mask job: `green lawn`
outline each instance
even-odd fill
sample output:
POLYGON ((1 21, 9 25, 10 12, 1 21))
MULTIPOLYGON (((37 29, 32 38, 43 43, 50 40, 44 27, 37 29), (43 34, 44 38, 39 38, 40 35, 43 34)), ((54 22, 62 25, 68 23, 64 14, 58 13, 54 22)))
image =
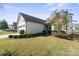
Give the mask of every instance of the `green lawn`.
POLYGON ((34 55, 34 56, 39 55, 51 55, 49 56, 54 55, 79 55, 79 42, 77 41, 72 41, 58 38, 51 36, 44 37, 42 36, 40 37, 33 38, 27 39, 0 39, 0 55, 31 55, 29 56, 34 55))

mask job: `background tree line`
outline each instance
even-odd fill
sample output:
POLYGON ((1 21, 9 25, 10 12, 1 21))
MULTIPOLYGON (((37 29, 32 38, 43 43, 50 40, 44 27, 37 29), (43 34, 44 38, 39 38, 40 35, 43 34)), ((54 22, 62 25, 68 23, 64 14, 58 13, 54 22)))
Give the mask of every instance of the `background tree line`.
POLYGON ((8 29, 8 24, 6 20, 4 19, 2 20, 0 20, 0 29, 8 29))

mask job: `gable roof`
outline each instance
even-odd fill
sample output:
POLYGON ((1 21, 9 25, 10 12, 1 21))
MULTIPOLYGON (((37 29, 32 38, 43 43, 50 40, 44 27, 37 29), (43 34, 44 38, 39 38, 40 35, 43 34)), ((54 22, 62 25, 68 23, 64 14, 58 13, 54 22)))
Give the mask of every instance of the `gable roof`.
POLYGON ((22 13, 19 14, 22 15, 25 21, 29 21, 38 23, 45 24, 46 22, 46 21, 35 17, 22 13))

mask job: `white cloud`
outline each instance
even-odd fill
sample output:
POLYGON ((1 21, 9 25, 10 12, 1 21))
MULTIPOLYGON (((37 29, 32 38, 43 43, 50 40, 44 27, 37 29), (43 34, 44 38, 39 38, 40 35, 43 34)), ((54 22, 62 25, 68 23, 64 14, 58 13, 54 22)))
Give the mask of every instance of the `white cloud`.
POLYGON ((47 5, 46 3, 46 8, 49 8, 50 11, 54 11, 55 9, 59 9, 63 7, 66 7, 64 6, 68 4, 66 3, 48 3, 47 5))
POLYGON ((50 6, 57 7, 61 7, 66 5, 66 3, 47 3, 47 6, 50 7, 50 6))
POLYGON ((6 9, 11 8, 18 8, 16 6, 8 5, 4 5, 4 6, 6 9))
POLYGON ((58 7, 62 7, 66 5, 66 3, 60 3, 59 2, 58 7))
POLYGON ((50 6, 54 6, 56 4, 54 3, 48 3, 45 5, 50 6))

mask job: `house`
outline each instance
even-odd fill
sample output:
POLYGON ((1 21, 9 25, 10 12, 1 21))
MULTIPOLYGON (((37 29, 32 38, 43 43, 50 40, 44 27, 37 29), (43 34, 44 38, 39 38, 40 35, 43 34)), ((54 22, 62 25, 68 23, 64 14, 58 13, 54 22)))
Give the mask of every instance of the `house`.
POLYGON ((13 31, 16 32, 17 30, 17 24, 18 23, 14 22, 13 23, 8 25, 9 28, 8 29, 9 31, 13 31))
POLYGON ((16 33, 17 29, 17 23, 15 22, 13 22, 13 29, 16 33))
POLYGON ((73 24, 73 30, 76 34, 77 33, 79 32, 79 23, 75 24, 73 24))
POLYGON ((9 30, 13 30, 13 25, 10 24, 9 26, 8 24, 9 30))
POLYGON ((17 20, 17 32, 21 34, 31 34, 42 33, 42 32, 47 30, 46 27, 47 29, 46 25, 46 21, 32 16, 22 13, 19 13, 17 20))

